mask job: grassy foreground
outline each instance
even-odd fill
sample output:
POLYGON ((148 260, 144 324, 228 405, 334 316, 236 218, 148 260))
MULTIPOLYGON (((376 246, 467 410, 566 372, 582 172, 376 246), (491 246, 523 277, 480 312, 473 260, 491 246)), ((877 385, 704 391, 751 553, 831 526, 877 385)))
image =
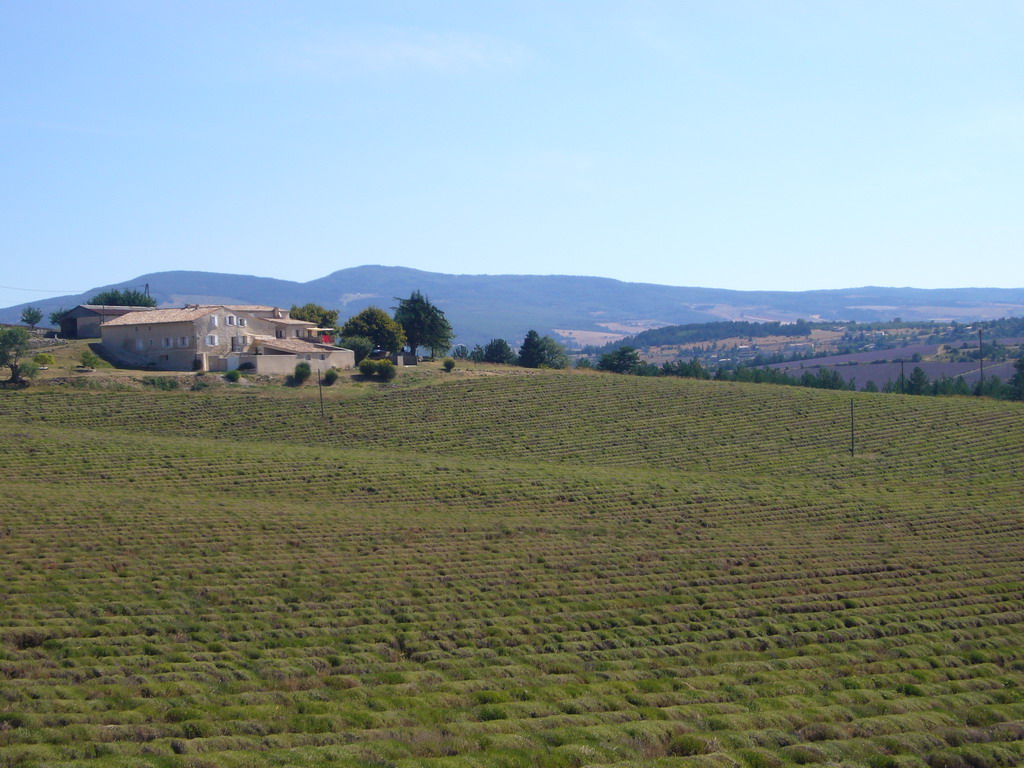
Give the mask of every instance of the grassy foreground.
POLYGON ((228 389, 203 392, 0 392, 0 766, 83 764, 99 766, 651 766, 1006 766, 1024 763, 1024 581, 1022 573, 1024 409, 1014 403, 856 395, 858 454, 849 457, 849 393, 600 375, 485 376, 416 389, 392 388, 320 406, 307 398, 228 389))

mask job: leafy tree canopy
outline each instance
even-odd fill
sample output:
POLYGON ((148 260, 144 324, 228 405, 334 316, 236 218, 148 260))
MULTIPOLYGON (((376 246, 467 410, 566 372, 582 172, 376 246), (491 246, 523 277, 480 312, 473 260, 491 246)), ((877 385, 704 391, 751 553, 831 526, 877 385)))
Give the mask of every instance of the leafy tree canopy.
POLYGON ((1017 400, 1024 400, 1024 355, 1013 364, 1016 372, 1009 382, 1011 390, 1011 398, 1017 400))
POLYGON ((338 310, 329 310, 319 305, 312 303, 308 303, 300 307, 300 306, 293 305, 290 310, 290 317, 300 320, 316 323, 318 327, 325 328, 336 328, 338 320, 338 310))
POLYGON ((531 330, 527 333, 519 352, 519 362, 520 366, 528 368, 539 368, 543 359, 543 353, 540 341, 540 337, 536 330, 531 330))
POLYGON ((23 328, 0 328, 0 366, 7 366, 11 373, 9 381, 13 383, 19 383, 23 381, 23 367, 25 363, 21 362, 21 358, 29 351, 30 332, 23 328))
POLYGON ((368 338, 375 344, 390 352, 396 352, 406 345, 405 333, 401 326, 382 309, 370 306, 348 319, 341 329, 341 335, 345 338, 350 338, 354 336, 363 336, 368 338))
POLYGON ((418 347, 425 346, 435 354, 442 353, 450 347, 453 337, 453 330, 442 311, 435 306, 417 290, 407 299, 396 298, 399 302, 395 312, 395 319, 403 328, 411 354, 415 355, 418 347))
POLYGON ((80 363, 83 368, 87 368, 94 369, 100 365, 101 358, 90 349, 84 349, 79 358, 80 363))
POLYGON ((43 312, 38 308, 29 306, 24 309, 21 314, 21 321, 34 329, 37 324, 43 319, 43 312))
POLYGON ((542 337, 534 330, 529 330, 519 351, 519 365, 529 368, 538 368, 542 367, 562 369, 568 367, 568 358, 563 347, 553 339, 547 336, 542 337))
POLYGON ((548 336, 541 337, 542 357, 541 367, 557 369, 564 369, 568 367, 569 363, 569 359, 563 346, 552 338, 548 336))
POLYGON ((136 306, 155 307, 158 303, 153 299, 142 292, 134 289, 116 290, 117 289, 104 291, 92 297, 87 303, 94 305, 119 306, 136 306))
POLYGON ((497 338, 499 339, 493 339, 483 348, 483 361, 490 363, 514 364, 516 361, 516 355, 505 339, 497 338))
POLYGON ((50 313, 49 316, 50 323, 55 327, 60 327, 63 320, 70 311, 62 307, 50 313))
POLYGON ((361 361, 369 356, 373 349, 374 343, 370 338, 363 336, 350 336, 339 339, 338 345, 342 347, 352 350, 355 358, 354 362, 358 365, 361 361))
POLYGON ((639 350, 626 346, 602 355, 599 360, 596 367, 599 370, 608 371, 616 373, 631 373, 636 371, 639 367, 641 363, 639 350))

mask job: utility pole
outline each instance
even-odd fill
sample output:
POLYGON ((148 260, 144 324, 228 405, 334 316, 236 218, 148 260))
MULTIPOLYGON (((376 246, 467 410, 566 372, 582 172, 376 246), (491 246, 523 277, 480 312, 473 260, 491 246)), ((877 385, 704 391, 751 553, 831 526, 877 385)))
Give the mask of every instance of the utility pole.
POLYGON ((318 379, 318 387, 320 404, 321 416, 322 420, 325 420, 324 404, 323 400, 322 387, 321 372, 319 368, 317 369, 318 379))
POLYGON ((851 397, 850 406, 850 454, 853 458, 855 451, 855 433, 854 410, 854 401, 851 397))

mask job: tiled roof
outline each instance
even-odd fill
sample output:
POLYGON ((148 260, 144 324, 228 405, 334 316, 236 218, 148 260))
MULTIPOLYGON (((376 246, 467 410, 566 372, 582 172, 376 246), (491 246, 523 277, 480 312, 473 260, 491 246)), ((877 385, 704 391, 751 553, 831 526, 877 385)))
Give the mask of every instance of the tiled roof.
POLYGON ((257 337, 256 345, 296 354, 301 353, 320 353, 326 351, 333 351, 339 348, 330 345, 315 344, 297 339, 268 339, 257 337))
POLYGON ((153 311, 156 309, 152 307, 106 305, 83 304, 78 306, 101 314, 121 315, 128 312, 143 311, 153 311))
POLYGON ((311 327, 316 325, 314 322, 289 318, 266 318, 269 322, 274 323, 281 324, 302 325, 311 327))
POLYGON ((223 308, 238 311, 249 311, 253 312, 258 311, 273 311, 275 307, 260 305, 214 305, 218 307, 223 306, 223 308))
POLYGON ((159 309, 147 311, 130 312, 107 322, 104 326, 114 326, 187 322, 209 315, 222 307, 208 306, 167 309, 159 309))

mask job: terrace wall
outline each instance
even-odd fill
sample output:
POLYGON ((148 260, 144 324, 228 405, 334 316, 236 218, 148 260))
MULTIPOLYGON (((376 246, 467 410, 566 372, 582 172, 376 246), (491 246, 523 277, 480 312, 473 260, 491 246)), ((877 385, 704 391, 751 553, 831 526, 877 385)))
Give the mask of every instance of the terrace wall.
POLYGON ((313 371, 324 372, 330 368, 347 369, 354 367, 354 354, 352 350, 338 348, 331 351, 325 350, 321 353, 299 354, 262 354, 258 355, 248 354, 217 356, 210 356, 208 363, 210 371, 225 371, 235 369, 250 362, 256 372, 277 375, 288 375, 294 373, 295 366, 300 362, 308 362, 313 371))

